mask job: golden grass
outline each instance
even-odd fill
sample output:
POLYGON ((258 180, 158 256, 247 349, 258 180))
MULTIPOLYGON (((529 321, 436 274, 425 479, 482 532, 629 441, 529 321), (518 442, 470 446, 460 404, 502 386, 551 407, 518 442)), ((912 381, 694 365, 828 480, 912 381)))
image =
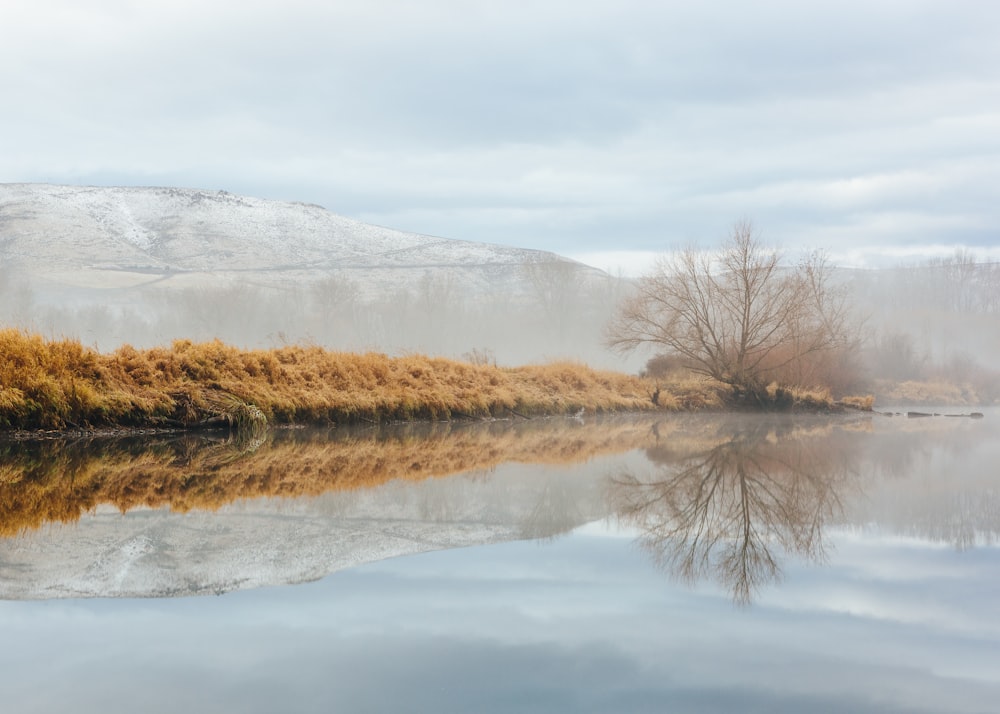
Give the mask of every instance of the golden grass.
POLYGON ((910 380, 897 383, 880 379, 875 385, 879 401, 887 404, 912 405, 966 406, 980 404, 981 400, 974 387, 969 384, 958 384, 942 380, 910 380))
POLYGON ((700 375, 684 370, 673 370, 657 383, 663 383, 665 391, 661 391, 658 400, 659 404, 669 409, 693 410, 714 409, 722 409, 725 405, 725 395, 729 390, 728 386, 711 378, 700 375))
POLYGON ((379 353, 360 354, 333 352, 314 346, 289 346, 268 350, 241 350, 218 341, 197 344, 181 339, 166 347, 139 350, 126 345, 109 354, 98 353, 73 340, 49 340, 17 330, 0 330, 0 428, 59 429, 70 427, 192 425, 220 415, 220 403, 228 399, 231 406, 259 409, 267 420, 278 423, 309 422, 342 423, 424 419, 428 420, 569 414, 582 409, 592 412, 652 410, 653 382, 637 377, 597 370, 572 362, 505 368, 416 355, 394 358, 379 353))
POLYGON ((845 397, 839 400, 839 403, 847 407, 863 411, 872 411, 874 406, 875 400, 874 395, 867 395, 863 396, 851 396, 845 397))
MULTIPOLYGON (((178 339, 169 346, 139 350, 127 345, 104 355, 73 340, 50 340, 14 329, 0 329, 0 430, 178 426, 185 427, 224 421, 242 432, 257 433, 262 423, 378 423, 390 421, 471 419, 590 413, 724 409, 727 403, 727 386, 712 380, 678 371, 658 380, 593 369, 574 361, 506 368, 417 355, 392 358, 380 353, 355 354, 329 351, 316 346, 296 345, 267 350, 241 350, 218 341, 199 343, 178 339)), ((828 388, 812 390, 786 390, 790 408, 819 409, 835 407, 828 388)))
POLYGON ((649 420, 609 419, 579 423, 574 420, 509 421, 455 426, 443 424, 357 431, 339 437, 305 430, 272 430, 258 450, 243 450, 238 439, 216 442, 190 435, 165 439, 93 439, 82 442, 54 439, 0 443, 0 536, 10 537, 50 522, 71 522, 100 505, 109 503, 124 512, 137 507, 169 507, 174 510, 215 509, 239 499, 266 497, 301 497, 377 486, 393 479, 416 480, 491 469, 507 461, 555 464, 581 463, 597 456, 649 446, 655 438, 649 420))

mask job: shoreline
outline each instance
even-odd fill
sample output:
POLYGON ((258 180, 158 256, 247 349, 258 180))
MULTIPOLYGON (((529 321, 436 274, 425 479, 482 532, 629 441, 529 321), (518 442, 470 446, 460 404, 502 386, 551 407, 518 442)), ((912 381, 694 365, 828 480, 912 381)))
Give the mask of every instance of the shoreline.
POLYGON ((827 390, 775 390, 775 404, 744 406, 730 402, 725 385, 685 373, 660 380, 593 368, 571 360, 508 368, 419 355, 392 357, 379 353, 344 353, 302 344, 264 350, 244 350, 216 341, 199 343, 179 339, 167 347, 137 349, 127 345, 103 354, 74 340, 50 340, 14 329, 2 329, 0 341, 0 439, 55 438, 65 435, 172 433, 218 428, 250 433, 269 427, 489 420, 624 413, 730 411, 757 413, 871 411, 872 397, 833 399, 827 390))
MULTIPOLYGON (((827 407, 772 409, 729 407, 692 409, 656 409, 616 411, 602 411, 579 415, 561 413, 539 414, 528 417, 517 416, 476 418, 463 416, 437 420, 422 419, 340 422, 265 423, 264 429, 282 431, 326 429, 372 429, 393 428, 418 425, 498 424, 531 422, 557 419, 581 422, 585 419, 621 417, 703 415, 734 415, 767 417, 784 416, 846 416, 851 414, 891 417, 909 417, 910 413, 868 409, 835 403, 827 407)), ((0 443, 10 442, 88 439, 112 439, 137 437, 188 436, 203 434, 215 434, 229 436, 240 433, 238 428, 224 424, 203 425, 197 423, 186 426, 125 426, 111 425, 91 428, 71 427, 64 429, 0 429, 0 443)), ((936 416, 981 418, 981 412, 970 414, 915 414, 915 416, 936 416)))

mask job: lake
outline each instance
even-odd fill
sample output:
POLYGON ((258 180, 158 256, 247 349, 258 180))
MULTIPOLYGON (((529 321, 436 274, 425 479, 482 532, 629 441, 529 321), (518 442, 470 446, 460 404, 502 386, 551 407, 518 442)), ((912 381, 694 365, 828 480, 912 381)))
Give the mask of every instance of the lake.
POLYGON ((361 429, 275 430, 256 440, 192 434, 0 442, 0 684, 6 712, 342 711, 515 712, 996 712, 1000 691, 1000 410, 986 409, 984 417, 675 415, 416 425, 361 429))

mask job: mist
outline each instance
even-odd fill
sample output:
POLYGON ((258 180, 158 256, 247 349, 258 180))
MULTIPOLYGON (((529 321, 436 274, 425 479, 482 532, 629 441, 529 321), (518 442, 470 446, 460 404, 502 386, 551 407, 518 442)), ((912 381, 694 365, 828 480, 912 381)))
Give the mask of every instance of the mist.
POLYGON ((877 389, 886 382, 907 383, 949 383, 956 389, 955 399, 971 403, 997 404, 1000 396, 1000 263, 977 260, 974 254, 960 249, 951 257, 930 259, 911 265, 872 271, 855 271, 850 278, 858 309, 865 318, 863 365, 867 384, 877 389))
POLYGON ((246 278, 186 287, 147 287, 116 290, 53 288, 40 280, 32 280, 9 269, 0 269, 0 323, 55 338, 67 336, 106 353, 126 343, 139 348, 167 344, 176 339, 203 341, 217 339, 243 348, 264 348, 303 342, 338 351, 382 352, 393 356, 416 353, 508 365, 571 359, 601 368, 634 371, 641 367, 642 358, 624 359, 603 347, 603 331, 629 281, 569 261, 526 262, 513 272, 505 290, 474 291, 446 269, 421 270, 416 278, 379 281, 348 271, 331 271, 314 280, 265 285, 246 278))
MULTIPOLYGON (((247 262, 245 255, 229 256, 242 239, 242 228, 225 237, 203 235, 201 224, 193 224, 191 239, 217 253, 201 269, 180 253, 164 265, 143 268, 139 260, 161 260, 145 253, 99 264, 100 254, 68 257, 77 268, 50 268, 70 247, 53 241, 26 264, 25 251, 35 250, 41 240, 16 231, 0 248, 0 325, 16 327, 51 338, 71 338, 106 353, 126 344, 139 348, 170 344, 174 340, 221 341, 243 348, 267 348, 290 344, 311 344, 338 351, 379 352, 394 356, 415 353, 506 366, 572 359, 599 368, 655 375, 663 357, 647 351, 623 356, 606 347, 607 328, 634 282, 552 254, 523 250, 512 257, 484 260, 482 252, 427 254, 419 261, 373 258, 352 266, 345 257, 324 261, 343 268, 311 267, 307 262, 268 268, 268 263, 295 251, 247 262), (74 270, 88 278, 73 281, 74 270)), ((994 404, 1000 402, 1000 263, 984 261, 965 249, 948 257, 874 270, 835 268, 832 277, 847 289, 858 323, 857 348, 823 367, 815 379, 837 396, 875 394, 877 403, 994 404)), ((227 195, 207 197, 224 206, 235 200, 227 195)), ((165 237, 177 229, 150 222, 165 237)))
MULTIPOLYGON (((836 396, 873 394, 877 404, 991 405, 1000 402, 1000 367, 996 358, 1000 351, 1000 263, 979 260, 970 251, 958 250, 951 257, 927 259, 907 265, 867 270, 831 267, 830 278, 838 290, 844 290, 852 328, 848 345, 811 358, 797 376, 792 369, 780 369, 771 373, 780 383, 805 388, 827 388, 836 396)), ((655 354, 648 358, 642 371, 649 376, 666 379, 687 363, 679 355, 655 354)))
MULTIPOLYGON (((444 270, 426 270, 415 280, 399 280, 382 288, 347 271, 331 272, 319 279, 278 286, 239 280, 179 288, 150 286, 126 291, 58 288, 0 268, 0 323, 53 337, 70 337, 106 352, 128 343, 138 348, 169 344, 173 339, 218 340, 246 348, 264 348, 303 342, 341 351, 374 351, 394 355, 417 353, 509 366, 558 360, 580 361, 599 368, 638 372, 653 368, 655 355, 640 353, 623 358, 604 345, 604 330, 632 282, 569 262, 524 263, 506 291, 474 292, 444 270)), ((881 401, 922 401, 917 384, 951 384, 950 401, 985 404, 1000 402, 1000 371, 996 368, 1000 345, 1000 263, 980 262, 964 251, 953 257, 893 268, 866 271, 838 269, 837 276, 848 283, 861 324, 863 346, 854 369, 836 385, 841 392, 875 392, 881 401), (889 384, 907 383, 914 393, 890 392, 889 384)))

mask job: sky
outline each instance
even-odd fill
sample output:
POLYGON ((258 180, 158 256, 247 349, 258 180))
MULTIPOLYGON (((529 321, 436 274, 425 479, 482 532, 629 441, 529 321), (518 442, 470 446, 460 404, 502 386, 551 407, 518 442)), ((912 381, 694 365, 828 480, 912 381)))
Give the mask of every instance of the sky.
POLYGON ((763 241, 789 251, 823 249, 840 265, 894 265, 967 248, 981 259, 1000 259, 1000 3, 845 0, 841 3, 603 0, 266 1, 122 0, 4 0, 0 19, 0 182, 182 186, 319 204, 339 214, 398 229, 444 237, 550 250, 606 269, 640 272, 651 256, 683 245, 716 246, 740 219, 753 221, 763 241))

